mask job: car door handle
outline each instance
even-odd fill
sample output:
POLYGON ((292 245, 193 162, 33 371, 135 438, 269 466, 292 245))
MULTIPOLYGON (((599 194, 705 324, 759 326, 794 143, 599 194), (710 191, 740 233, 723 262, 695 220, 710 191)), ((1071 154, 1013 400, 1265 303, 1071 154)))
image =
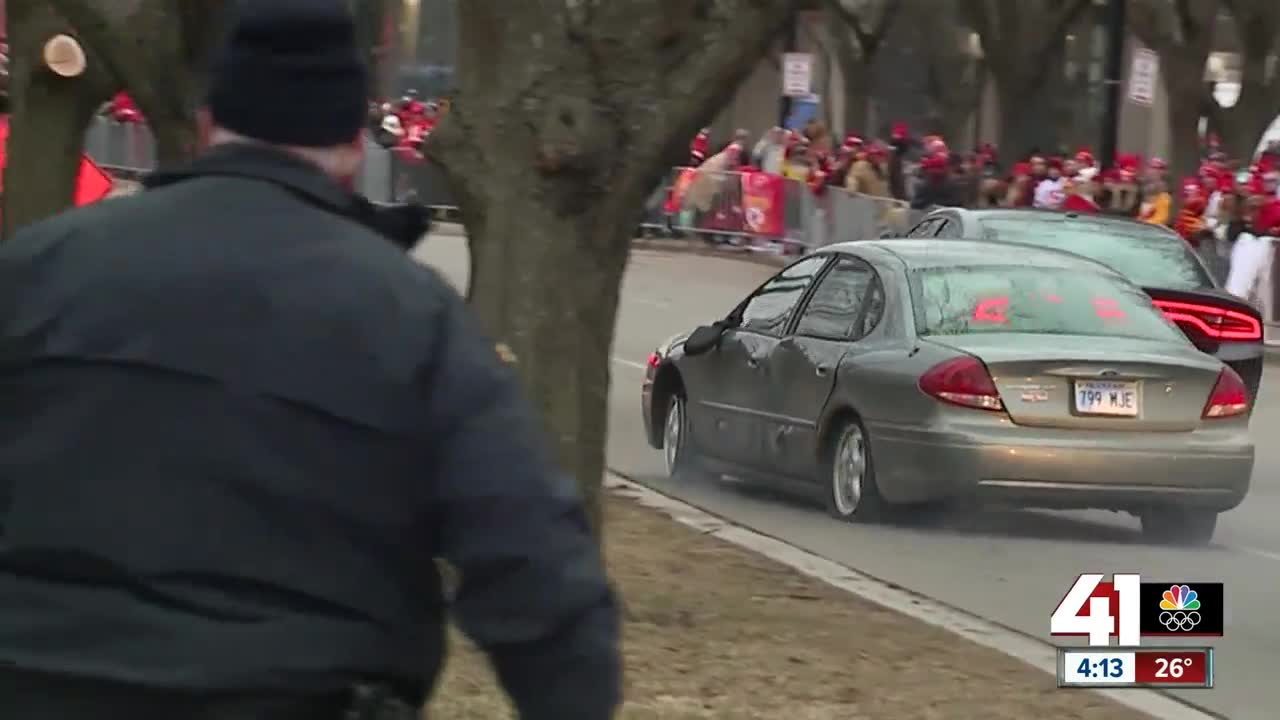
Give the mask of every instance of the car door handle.
POLYGON ((828 375, 830 371, 830 367, 821 365, 815 366, 815 374, 819 377, 824 377, 828 375))
POLYGON ((752 369, 759 369, 761 363, 755 358, 749 357, 746 362, 748 367, 752 369))

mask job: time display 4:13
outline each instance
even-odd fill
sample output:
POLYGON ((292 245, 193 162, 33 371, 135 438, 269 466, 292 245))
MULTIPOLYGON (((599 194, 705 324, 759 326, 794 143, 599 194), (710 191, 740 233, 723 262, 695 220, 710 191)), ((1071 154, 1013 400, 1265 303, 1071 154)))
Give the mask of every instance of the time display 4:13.
POLYGON ((1082 660, 1077 668, 1077 673, 1082 676, 1094 678, 1120 678, 1124 676, 1123 658, 1104 658, 1093 662, 1087 659, 1082 660))

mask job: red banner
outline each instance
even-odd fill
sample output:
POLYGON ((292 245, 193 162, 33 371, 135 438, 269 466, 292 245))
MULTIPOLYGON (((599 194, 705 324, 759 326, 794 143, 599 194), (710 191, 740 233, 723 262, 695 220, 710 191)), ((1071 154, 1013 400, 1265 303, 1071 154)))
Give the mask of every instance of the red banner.
POLYGON ((744 229, 754 235, 775 238, 779 238, 785 235, 785 179, 778 175, 761 172, 746 172, 741 175, 742 190, 741 188, 744 229))

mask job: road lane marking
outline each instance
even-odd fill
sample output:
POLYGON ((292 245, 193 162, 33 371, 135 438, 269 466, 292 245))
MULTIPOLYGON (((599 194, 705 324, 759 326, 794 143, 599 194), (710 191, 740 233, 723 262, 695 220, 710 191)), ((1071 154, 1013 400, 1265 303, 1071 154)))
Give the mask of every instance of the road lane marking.
POLYGON ((670 307, 670 303, 665 301, 642 298, 635 298, 631 300, 636 304, 644 305, 660 309, 666 309, 670 307))
POLYGON ((1246 547, 1232 546, 1227 546, 1226 549, 1231 550, 1245 554, 1280 562, 1280 553, 1246 547))
POLYGON ((613 362, 632 368, 643 370, 647 369, 647 365, 644 363, 637 362, 615 356, 611 358, 613 362))
MULTIPOLYGON (((840 564, 667 495, 658 490, 609 472, 604 483, 611 492, 658 511, 677 522, 788 566, 797 571, 881 606, 949 632, 1016 659, 1052 675, 1057 672, 1057 654, 1054 646, 1034 636, 1021 633, 975 615, 840 564)), ((1091 690, 1120 704, 1163 720, 1217 720, 1220 716, 1157 690, 1141 689, 1107 690, 1091 690)))

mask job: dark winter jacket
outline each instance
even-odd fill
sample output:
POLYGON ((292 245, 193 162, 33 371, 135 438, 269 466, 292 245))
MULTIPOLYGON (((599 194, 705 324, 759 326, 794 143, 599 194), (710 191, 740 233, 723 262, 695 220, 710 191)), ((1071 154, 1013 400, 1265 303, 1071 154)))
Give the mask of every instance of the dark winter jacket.
POLYGON ((932 175, 925 178, 917 188, 915 195, 912 199, 911 206, 913 210, 926 210, 936 207, 953 207, 962 205, 960 194, 951 179, 946 175, 932 175))
POLYGON ((463 630, 486 649, 525 719, 606 718, 620 697, 617 609, 575 488, 550 461, 542 433, 513 376, 446 281, 402 252, 423 226, 411 217, 386 218, 300 160, 276 151, 242 145, 217 149, 185 170, 152 177, 140 195, 71 211, 20 231, 0 249, 0 665, 163 688, 328 693, 361 679, 383 679, 417 702, 435 679, 444 657, 445 604, 434 556, 449 560, 462 578, 451 611, 463 630), (389 242, 373 228, 382 223, 406 234, 389 242))

